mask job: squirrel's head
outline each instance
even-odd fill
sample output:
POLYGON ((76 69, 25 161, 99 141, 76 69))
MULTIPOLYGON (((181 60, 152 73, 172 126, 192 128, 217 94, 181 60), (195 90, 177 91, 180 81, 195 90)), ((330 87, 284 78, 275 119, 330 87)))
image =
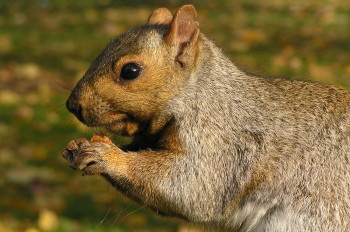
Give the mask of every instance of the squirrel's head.
POLYGON ((161 113, 168 101, 176 95, 195 69, 198 53, 199 28, 196 19, 196 9, 191 5, 185 5, 178 9, 174 18, 168 9, 162 8, 157 9, 150 15, 147 24, 133 29, 121 35, 112 41, 96 59, 83 77, 78 83, 72 92, 66 103, 68 110, 74 114, 80 121, 89 126, 101 126, 116 134, 133 135, 143 127, 151 125, 153 131, 167 120, 161 119, 161 113))

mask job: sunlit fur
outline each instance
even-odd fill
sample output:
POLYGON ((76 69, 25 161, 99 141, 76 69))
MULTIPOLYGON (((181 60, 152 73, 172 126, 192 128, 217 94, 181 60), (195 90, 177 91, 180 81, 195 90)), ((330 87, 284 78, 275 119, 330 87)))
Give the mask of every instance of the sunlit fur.
MULTIPOLYGON (((133 134, 136 141, 123 151, 118 148, 106 149, 98 148, 99 154, 89 174, 101 174, 124 194, 163 215, 173 216, 230 231, 350 231, 350 93, 337 87, 314 83, 262 78, 249 75, 238 69, 212 42, 199 32, 198 23, 184 24, 183 18, 194 21, 195 9, 188 5, 179 9, 171 25, 155 25, 151 22, 167 22, 169 14, 160 9, 167 19, 162 20, 162 15, 150 17, 150 23, 132 30, 114 40, 96 60, 74 90, 70 99, 79 102, 83 108, 83 115, 87 124, 113 127, 114 123, 120 123, 113 131, 117 134, 133 134), (145 68, 141 77, 129 82, 116 82, 119 68, 127 61, 140 62, 145 68), (107 118, 108 112, 123 112, 125 118, 123 122, 114 118, 107 118), (133 129, 128 132, 127 123, 134 123, 133 129), (183 31, 179 30, 185 26, 190 27, 183 31)), ((80 147, 81 152, 101 145, 92 144, 80 147)))

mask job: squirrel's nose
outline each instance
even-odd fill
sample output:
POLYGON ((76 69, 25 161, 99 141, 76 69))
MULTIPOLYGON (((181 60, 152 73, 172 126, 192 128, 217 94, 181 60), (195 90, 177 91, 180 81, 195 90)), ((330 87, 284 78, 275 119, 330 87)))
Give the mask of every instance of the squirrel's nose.
POLYGON ((70 96, 66 102, 66 108, 67 108, 69 112, 73 113, 80 121, 84 123, 82 112, 82 108, 81 104, 79 104, 76 98, 71 96, 70 96))

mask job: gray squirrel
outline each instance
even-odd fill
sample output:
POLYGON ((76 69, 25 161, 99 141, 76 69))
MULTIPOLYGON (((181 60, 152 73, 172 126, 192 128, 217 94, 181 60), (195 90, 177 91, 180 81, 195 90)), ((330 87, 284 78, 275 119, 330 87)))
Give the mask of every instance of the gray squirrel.
POLYGON ((268 79, 249 75, 239 69, 204 35, 199 30, 195 8, 191 5, 184 5, 172 16, 169 10, 162 8, 156 9, 150 16, 146 24, 132 29, 113 40, 97 58, 72 92, 66 104, 68 109, 85 125, 103 127, 112 134, 134 136, 133 143, 123 148, 116 147, 107 137, 95 135, 90 141, 84 138, 69 142, 63 154, 69 165, 87 174, 99 174, 125 195, 160 214, 214 227, 222 231, 350 231, 350 94, 346 90, 324 84, 276 79, 268 79))

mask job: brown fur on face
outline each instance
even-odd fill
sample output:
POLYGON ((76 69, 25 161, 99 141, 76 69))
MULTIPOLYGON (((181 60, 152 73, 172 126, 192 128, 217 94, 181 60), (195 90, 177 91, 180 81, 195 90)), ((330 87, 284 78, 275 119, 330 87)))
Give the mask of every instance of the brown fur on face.
POLYGON ((198 53, 197 43, 198 39, 198 23, 194 21, 196 13, 193 7, 185 7, 172 18, 170 12, 164 9, 159 9, 153 12, 148 21, 147 25, 137 28, 116 38, 95 61, 76 87, 67 102, 76 102, 80 107, 81 111, 78 117, 86 124, 90 126, 102 126, 117 134, 133 135, 147 124, 149 133, 155 133, 170 120, 168 116, 160 114, 169 100, 179 93, 181 88, 188 79, 196 63, 196 56, 192 55, 198 53), (120 74, 124 66, 129 63, 138 63, 141 68, 141 74, 135 80, 123 80, 120 74), (183 20, 192 18, 193 24, 188 24, 189 20, 183 20), (181 29, 186 25, 186 30, 181 29))

